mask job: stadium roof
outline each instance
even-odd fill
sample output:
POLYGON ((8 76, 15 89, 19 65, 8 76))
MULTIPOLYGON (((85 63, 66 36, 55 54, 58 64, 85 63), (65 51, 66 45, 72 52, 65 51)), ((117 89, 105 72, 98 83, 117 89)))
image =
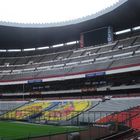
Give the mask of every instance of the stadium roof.
POLYGON ((31 26, 37 26, 37 23, 38 23, 40 27, 43 23, 43 26, 48 26, 46 23, 53 23, 53 24, 49 24, 49 26, 54 26, 54 22, 57 26, 62 24, 62 22, 64 23, 70 23, 65 21, 71 20, 74 21, 74 19, 78 19, 78 18, 82 19, 82 17, 86 17, 88 15, 92 15, 117 3, 120 0, 81 0, 57 0, 59 1, 53 0, 11 0, 13 1, 5 0, 0 0, 0 21, 20 23, 19 25, 21 27, 21 23, 25 23, 22 26, 30 26, 30 24, 33 23, 31 26))
POLYGON ((118 3, 96 14, 75 20, 74 20, 67 22, 63 22, 51 24, 18 24, 14 23, 0 22, 0 49, 16 49, 29 48, 45 46, 49 46, 53 45, 72 41, 79 40, 79 34, 82 32, 90 30, 107 26, 112 26, 115 32, 116 31, 133 27, 138 26, 140 25, 140 1, 138 0, 120 0, 118 3))

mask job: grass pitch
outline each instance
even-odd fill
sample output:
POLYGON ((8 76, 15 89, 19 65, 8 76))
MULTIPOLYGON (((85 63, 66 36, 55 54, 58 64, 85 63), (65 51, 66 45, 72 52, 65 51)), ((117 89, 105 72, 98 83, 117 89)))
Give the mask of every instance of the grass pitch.
POLYGON ((14 122, 8 122, 0 121, 0 140, 2 139, 3 140, 14 140, 27 139, 29 137, 35 137, 51 135, 64 133, 68 132, 72 132, 79 131, 79 128, 77 127, 57 126, 43 125, 27 124, 20 123, 14 122))

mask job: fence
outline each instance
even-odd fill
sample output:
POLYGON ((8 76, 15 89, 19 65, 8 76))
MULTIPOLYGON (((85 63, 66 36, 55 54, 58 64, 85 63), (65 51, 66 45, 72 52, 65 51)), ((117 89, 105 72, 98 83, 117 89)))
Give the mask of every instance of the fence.
MULTIPOLYGON (((89 111, 85 112, 69 111, 62 112, 56 111, 49 111, 39 112, 28 110, 16 110, 12 111, 8 110, 0 110, 1 115, 0 116, 0 120, 16 120, 29 122, 33 123, 46 124, 61 125, 65 125, 78 126, 79 128, 83 127, 87 129, 83 130, 81 130, 81 129, 76 133, 72 133, 66 132, 65 134, 53 135, 49 134, 46 136, 39 138, 32 138, 32 134, 30 134, 25 138, 36 140, 54 140, 58 139, 65 140, 70 140, 74 138, 74 137, 78 137, 77 138, 76 140, 94 140, 98 138, 106 136, 125 129, 131 127, 132 127, 132 118, 133 118, 140 114, 140 112, 138 111, 134 111, 130 110, 121 112, 105 111, 89 111)), ((1 138, 0 140, 10 140, 7 138, 1 138)))
POLYGON ((138 111, 132 111, 130 110, 122 112, 106 111, 89 111, 85 112, 71 111, 62 111, 64 112, 58 111, 47 111, 41 112, 43 111, 38 112, 29 110, 16 110, 12 111, 8 110, 0 110, 0 120, 13 120, 26 121, 40 123, 56 123, 62 125, 60 124, 75 125, 79 126, 84 125, 88 126, 92 124, 105 124, 109 122, 113 122, 126 124, 126 125, 131 127, 132 125, 131 119, 136 116, 139 115, 140 115, 140 112, 138 111))

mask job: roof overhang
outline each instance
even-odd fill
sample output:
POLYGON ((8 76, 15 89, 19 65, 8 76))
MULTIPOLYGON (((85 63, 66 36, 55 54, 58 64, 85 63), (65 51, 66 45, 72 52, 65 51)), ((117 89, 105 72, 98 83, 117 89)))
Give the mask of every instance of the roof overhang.
POLYGON ((16 49, 29 48, 43 46, 51 46, 51 45, 63 43, 72 41, 77 40, 79 40, 80 34, 82 32, 107 26, 112 26, 115 32, 116 31, 117 31, 133 27, 138 26, 140 25, 140 1, 138 0, 120 0, 118 3, 100 12, 93 15, 88 16, 84 18, 79 19, 67 22, 56 23, 50 24, 20 24, 12 23, 0 22, 0 49, 16 49))
POLYGON ((0 25, 14 27, 30 28, 44 28, 55 27, 59 27, 64 26, 77 24, 83 22, 90 20, 96 19, 97 18, 110 12, 117 8, 121 5, 128 1, 129 0, 118 0, 120 1, 111 6, 106 8, 107 9, 103 9, 103 10, 91 15, 90 15, 76 19, 67 21, 60 22, 48 23, 38 23, 40 24, 32 23, 27 24, 23 23, 9 22, 0 21, 0 25))

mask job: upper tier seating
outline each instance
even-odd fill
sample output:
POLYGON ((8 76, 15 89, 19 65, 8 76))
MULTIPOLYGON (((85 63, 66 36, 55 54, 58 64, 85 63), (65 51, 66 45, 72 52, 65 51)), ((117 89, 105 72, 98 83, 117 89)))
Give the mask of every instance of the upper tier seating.
POLYGON ((121 46, 125 47, 124 48, 129 46, 133 45, 133 44, 136 39, 136 37, 131 37, 133 38, 129 38, 121 40, 120 40, 116 46, 116 47, 121 46))
POLYGON ((133 45, 137 45, 140 44, 140 37, 137 37, 134 43, 133 44, 133 45))
POLYGON ((117 41, 111 44, 108 44, 100 46, 83 48, 84 49, 79 49, 64 51, 58 51, 58 49, 56 53, 49 53, 45 54, 43 51, 39 51, 40 55, 36 50, 34 56, 33 54, 29 55, 29 52, 23 52, 24 55, 8 55, 6 54, 10 52, 6 52, 4 57, 4 53, 0 53, 1 54, 0 61, 0 74, 1 80, 16 80, 33 78, 46 77, 62 75, 67 75, 75 73, 90 71, 111 69, 109 68, 117 67, 134 64, 139 64, 140 49, 139 40, 140 37, 131 37, 133 38, 129 38, 117 41))

